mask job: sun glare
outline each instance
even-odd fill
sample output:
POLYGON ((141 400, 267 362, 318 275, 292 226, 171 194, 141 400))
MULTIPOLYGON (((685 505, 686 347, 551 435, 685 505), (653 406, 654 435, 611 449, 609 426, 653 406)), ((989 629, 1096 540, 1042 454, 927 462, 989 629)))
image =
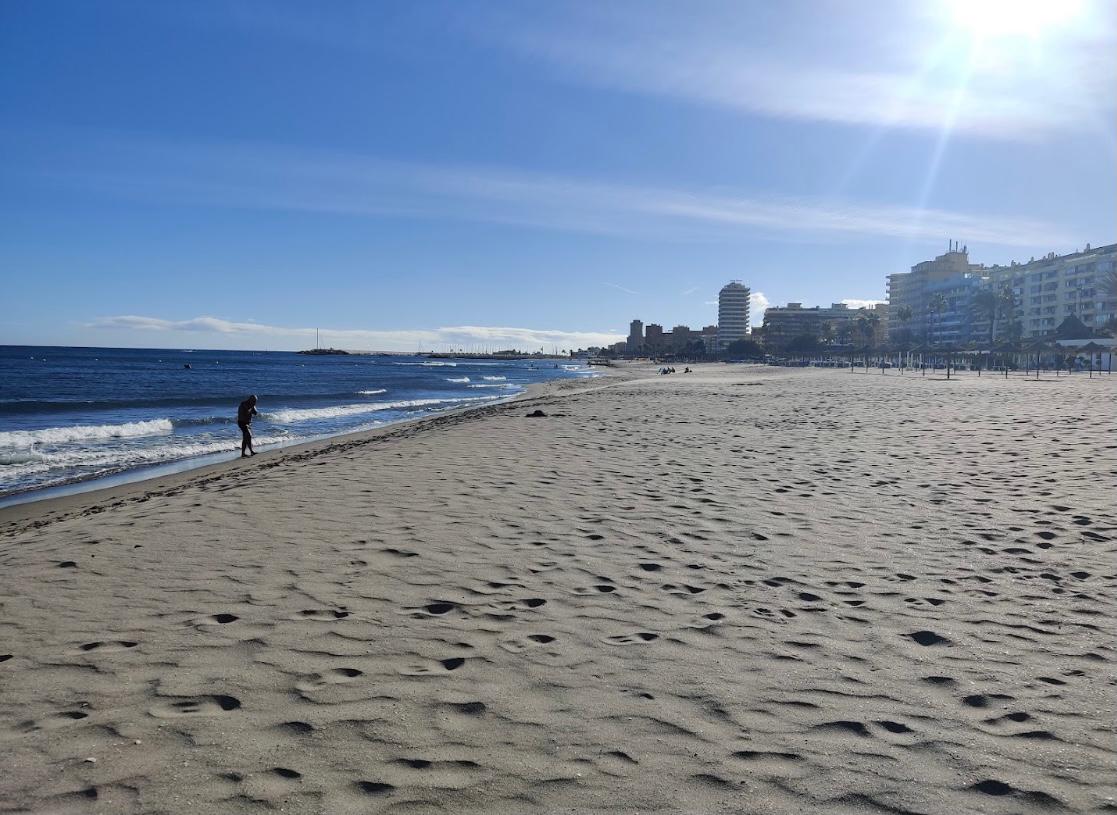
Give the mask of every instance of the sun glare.
POLYGON ((1083 0, 948 0, 947 4, 953 23, 977 38, 988 39, 1007 37, 1020 37, 1039 38, 1049 29, 1063 26, 1071 22, 1083 12, 1083 0))

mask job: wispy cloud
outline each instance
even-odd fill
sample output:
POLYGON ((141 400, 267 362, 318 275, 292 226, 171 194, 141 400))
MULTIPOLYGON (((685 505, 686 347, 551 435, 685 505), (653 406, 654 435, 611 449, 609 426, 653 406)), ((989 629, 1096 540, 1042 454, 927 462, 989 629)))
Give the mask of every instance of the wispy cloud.
POLYGON ((937 241, 944 235, 964 235, 970 243, 1005 246, 1062 246, 1075 242, 1062 228, 1039 220, 827 199, 782 197, 733 192, 632 185, 501 168, 392 162, 357 154, 298 150, 260 143, 188 144, 89 136, 77 150, 69 142, 47 166, 22 168, 66 185, 79 185, 112 195, 174 205, 290 211, 372 218, 395 217, 462 220, 610 235, 683 240, 740 240, 746 237, 780 236, 820 241, 852 236, 868 236, 937 241))
POLYGON ((622 292, 631 295, 638 295, 641 293, 639 292, 611 282, 602 282, 602 285, 622 292))
POLYGON ((789 3, 780 17, 794 22, 794 28, 775 36, 769 4, 656 8, 659 13, 643 13, 644 5, 601 4, 543 19, 516 16, 479 34, 577 83, 767 116, 860 125, 941 130, 947 122, 958 132, 1001 140, 1029 139, 1104 121, 1115 105, 1112 77, 1117 68, 1117 44, 1112 3, 1093 1, 1072 27, 1045 31, 1040 41, 978 42, 952 22, 945 4, 894 3, 865 6, 820 2, 797 7, 789 3))
POLYGON ((569 349, 614 343, 625 337, 617 331, 570 331, 513 327, 481 326, 452 326, 427 329, 379 330, 293 327, 234 321, 208 316, 179 320, 137 315, 121 315, 102 318, 88 324, 86 328, 127 333, 137 332, 182 337, 187 345, 198 344, 198 340, 214 338, 220 347, 227 347, 231 335, 248 347, 286 347, 292 349, 305 348, 310 340, 318 336, 323 344, 353 350, 392 351, 413 351, 417 349, 470 348, 485 347, 529 350, 558 348, 569 349))

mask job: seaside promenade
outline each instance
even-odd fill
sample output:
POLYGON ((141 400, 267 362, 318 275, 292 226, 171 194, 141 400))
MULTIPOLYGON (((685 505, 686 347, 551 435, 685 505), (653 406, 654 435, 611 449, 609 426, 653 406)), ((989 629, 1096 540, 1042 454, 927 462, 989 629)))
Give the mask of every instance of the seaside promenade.
POLYGON ((1117 812, 1117 378, 942 377, 711 365, 668 377, 623 367, 596 381, 553 383, 529 398, 101 493, 0 511, 0 812, 325 813, 527 812, 986 813, 1117 812))

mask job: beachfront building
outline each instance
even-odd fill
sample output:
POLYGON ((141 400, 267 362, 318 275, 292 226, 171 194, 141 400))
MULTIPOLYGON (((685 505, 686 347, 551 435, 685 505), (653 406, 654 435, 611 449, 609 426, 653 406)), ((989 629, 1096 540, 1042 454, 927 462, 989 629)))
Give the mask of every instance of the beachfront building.
POLYGON ((1093 249, 1088 245, 1083 251, 1060 256, 1052 253, 1038 260, 1001 266, 993 266, 985 270, 989 286, 996 292, 1011 291, 1016 301, 1016 317, 1019 321, 1021 337, 1028 338, 1051 334, 1068 317, 1077 317, 1088 328, 1094 331, 1117 323, 1117 290, 1114 283, 1117 266, 1117 243, 1093 249))
POLYGON ((926 342, 936 345, 982 344, 1016 335, 1025 339, 1051 335, 1067 317, 1077 317, 1091 332, 1117 324, 1117 243, 1060 256, 1054 253, 1022 263, 988 267, 969 263, 967 250, 952 244, 949 253, 913 266, 911 272, 890 275, 888 281, 890 335, 893 341, 905 338, 915 345, 926 342), (991 292, 996 296, 995 314, 980 306, 979 299, 991 292))
POLYGON ((746 338, 749 330, 750 289, 739 281, 735 280, 730 282, 720 290, 718 304, 718 345, 722 350, 732 342, 746 338))
POLYGON ((702 341, 707 354, 716 354, 718 350, 717 338, 718 334, 718 329, 717 325, 707 325, 702 328, 699 336, 702 341))
POLYGON ((893 340, 905 337, 915 344, 927 343, 943 346, 965 344, 987 336, 988 323, 981 323, 975 304, 976 295, 984 287, 983 266, 969 263, 968 249, 952 242, 947 253, 912 266, 910 272, 888 275, 888 313, 891 318, 891 333, 893 340), (909 311, 910 319, 901 319, 909 311))
POLYGON ((649 355, 661 354, 666 350, 665 346, 664 333, 662 325, 653 323, 645 325, 644 352, 649 355))
POLYGON ((641 320, 636 319, 631 321, 630 326, 630 331, 627 339, 626 346, 628 355, 633 356, 638 354, 642 351, 644 344, 644 339, 643 324, 641 320))
POLYGON ((831 341, 842 338, 841 324, 852 322, 859 314, 843 303, 835 303, 828 307, 804 307, 801 303, 793 302, 786 305, 769 307, 764 311, 763 328, 765 346, 770 350, 777 352, 785 349, 795 340, 808 337, 816 341, 831 341))

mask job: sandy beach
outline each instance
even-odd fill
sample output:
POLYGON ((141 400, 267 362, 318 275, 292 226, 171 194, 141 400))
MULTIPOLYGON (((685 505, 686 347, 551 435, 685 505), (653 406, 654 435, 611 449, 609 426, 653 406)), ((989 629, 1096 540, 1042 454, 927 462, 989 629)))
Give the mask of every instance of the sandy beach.
POLYGON ((47 813, 679 812, 808 813, 1117 812, 1117 378, 928 377, 713 365, 666 377, 633 367, 595 381, 551 385, 524 399, 116 489, 0 511, 0 811, 47 813))

